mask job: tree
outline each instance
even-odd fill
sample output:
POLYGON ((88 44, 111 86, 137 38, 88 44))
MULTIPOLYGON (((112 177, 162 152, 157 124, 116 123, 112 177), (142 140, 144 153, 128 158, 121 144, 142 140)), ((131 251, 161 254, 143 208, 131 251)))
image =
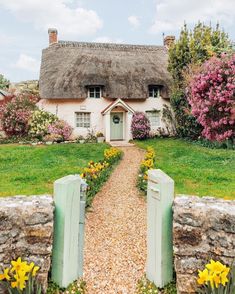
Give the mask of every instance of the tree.
POLYGON ((192 108, 192 113, 203 128, 202 135, 209 140, 214 141, 223 141, 227 139, 233 139, 235 134, 235 54, 231 55, 232 56, 223 55, 219 58, 213 57, 202 65, 198 71, 193 75, 188 87, 188 101, 192 108))
POLYGON ((192 31, 188 31, 186 23, 181 31, 179 39, 169 50, 169 64, 168 69, 173 77, 173 84, 171 98, 171 105, 175 113, 175 116, 178 135, 182 137, 189 137, 193 139, 197 139, 201 135, 202 127, 191 113, 191 109, 186 97, 185 88, 185 73, 191 64, 195 64, 199 65, 213 56, 220 57, 222 52, 230 52, 232 49, 232 45, 227 34, 220 30, 219 26, 218 24, 214 30, 211 26, 207 26, 199 22, 192 31))
POLYGON ((1 73, 0 76, 0 89, 1 89, 5 90, 9 88, 10 82, 10 81, 5 78, 1 73))

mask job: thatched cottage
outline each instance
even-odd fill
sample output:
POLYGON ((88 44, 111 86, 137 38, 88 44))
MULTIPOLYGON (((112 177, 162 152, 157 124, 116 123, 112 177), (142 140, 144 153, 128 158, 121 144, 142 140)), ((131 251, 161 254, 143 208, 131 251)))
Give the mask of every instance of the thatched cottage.
POLYGON ((57 41, 57 29, 49 29, 49 47, 42 51, 40 78, 39 84, 41 100, 40 107, 55 114, 60 118, 68 122, 74 129, 75 134, 86 135, 88 129, 92 129, 96 132, 100 131, 104 133, 107 141, 114 140, 130 140, 131 136, 130 126, 133 113, 137 111, 146 112, 153 130, 164 126, 161 112, 163 105, 169 103, 169 92, 170 78, 167 68, 167 45, 172 41, 172 37, 166 37, 164 46, 152 46, 117 44, 89 43, 79 42, 57 41))

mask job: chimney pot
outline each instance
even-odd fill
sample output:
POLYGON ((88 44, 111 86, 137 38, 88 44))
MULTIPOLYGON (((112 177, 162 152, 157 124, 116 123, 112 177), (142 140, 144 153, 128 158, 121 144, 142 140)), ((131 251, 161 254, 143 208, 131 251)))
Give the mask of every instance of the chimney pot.
POLYGON ((58 35, 57 29, 53 28, 49 28, 48 30, 49 38, 49 45, 56 43, 58 43, 57 35, 58 35))
POLYGON ((166 36, 164 39, 164 46, 168 49, 174 44, 175 40, 175 36, 166 36))

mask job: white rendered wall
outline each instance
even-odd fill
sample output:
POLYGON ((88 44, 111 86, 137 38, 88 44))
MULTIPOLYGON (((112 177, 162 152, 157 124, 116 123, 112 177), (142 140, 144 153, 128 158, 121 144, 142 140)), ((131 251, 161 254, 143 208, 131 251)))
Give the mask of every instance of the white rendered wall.
MULTIPOLYGON (((110 126, 104 126, 109 122, 110 125, 110 117, 104 116, 100 113, 115 100, 110 100, 102 98, 98 99, 90 98, 85 99, 42 99, 38 104, 40 108, 55 114, 60 118, 68 122, 74 129, 74 135, 81 135, 85 136, 87 133, 87 128, 80 128, 76 127, 76 119, 75 112, 91 112, 91 129, 93 129, 95 133, 98 132, 102 132, 106 135, 106 140, 109 141, 110 135, 110 126)), ((153 110, 162 110, 164 104, 170 105, 168 101, 161 98, 149 98, 145 100, 124 100, 134 111, 139 111, 143 112, 153 110)), ((130 124, 132 115, 127 113, 124 116, 124 120, 125 124, 124 129, 125 140, 131 139, 130 124)), ((165 126, 161 119, 161 123, 160 127, 164 128, 165 126)), ((113 111, 117 111, 114 108, 113 111)))

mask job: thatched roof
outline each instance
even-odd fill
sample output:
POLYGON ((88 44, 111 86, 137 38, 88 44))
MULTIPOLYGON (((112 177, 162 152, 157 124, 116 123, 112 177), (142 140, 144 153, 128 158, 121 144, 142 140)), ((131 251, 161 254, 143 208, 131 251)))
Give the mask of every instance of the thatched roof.
POLYGON ((148 85, 162 85, 162 96, 168 99, 168 93, 170 78, 167 68, 168 53, 164 46, 150 46, 136 45, 114 44, 92 43, 73 42, 59 41, 59 43, 53 44, 43 50, 39 85, 41 98, 87 98, 87 87, 94 85, 103 86, 103 97, 110 98, 141 99, 148 98, 148 85))

